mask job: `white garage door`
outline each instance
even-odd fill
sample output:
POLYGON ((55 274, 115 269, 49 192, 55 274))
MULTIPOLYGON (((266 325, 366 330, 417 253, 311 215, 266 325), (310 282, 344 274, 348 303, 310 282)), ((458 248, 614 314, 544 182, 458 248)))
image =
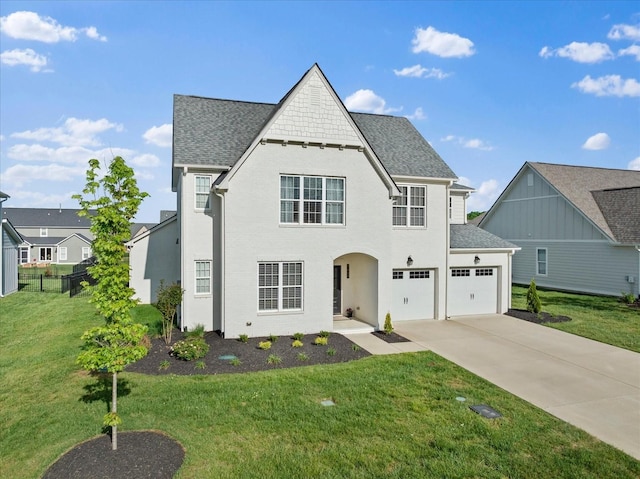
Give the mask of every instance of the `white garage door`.
POLYGON ((498 279, 497 268, 451 268, 449 274, 448 297, 448 316, 454 316, 496 313, 498 301, 498 279))
POLYGON ((393 321, 428 319, 434 319, 434 287, 435 283, 434 278, 434 270, 414 270, 393 270, 392 296, 393 294, 391 315, 393 321))

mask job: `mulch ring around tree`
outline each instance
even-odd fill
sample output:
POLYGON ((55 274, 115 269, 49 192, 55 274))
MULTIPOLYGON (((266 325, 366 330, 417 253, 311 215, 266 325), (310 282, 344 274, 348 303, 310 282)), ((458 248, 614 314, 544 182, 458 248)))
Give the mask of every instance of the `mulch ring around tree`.
POLYGON ((382 340, 388 343, 393 343, 410 342, 410 340, 394 332, 388 334, 383 331, 377 331, 370 333, 382 340))
POLYGON ((571 318, 567 316, 554 316, 549 313, 545 312, 536 313, 530 312, 526 310, 516 309, 509 309, 506 314, 513 317, 531 322, 538 324, 547 323, 559 323, 564 322, 571 321, 571 318))
POLYGON ((102 435, 79 444, 61 456, 44 474, 43 479, 89 479, 140 478, 169 479, 173 477, 183 463, 185 452, 179 443, 166 435, 156 431, 133 431, 118 433, 118 448, 114 452, 112 448, 111 437, 107 435, 102 435))
MULTIPOLYGON (((316 334, 305 335, 302 339, 303 347, 292 347, 293 338, 288 336, 279 336, 268 351, 258 348, 258 343, 268 339, 264 337, 249 338, 245 344, 237 339, 223 339, 217 332, 208 332, 203 335, 210 349, 204 358, 188 361, 179 359, 171 355, 171 347, 166 345, 162 338, 151 339, 151 347, 146 357, 126 367, 126 371, 152 375, 196 375, 242 373, 323 364, 346 362, 369 356, 371 354, 339 333, 330 333, 327 345, 315 345, 316 334)), ((184 338, 184 333, 175 330, 172 335, 172 344, 184 338)))

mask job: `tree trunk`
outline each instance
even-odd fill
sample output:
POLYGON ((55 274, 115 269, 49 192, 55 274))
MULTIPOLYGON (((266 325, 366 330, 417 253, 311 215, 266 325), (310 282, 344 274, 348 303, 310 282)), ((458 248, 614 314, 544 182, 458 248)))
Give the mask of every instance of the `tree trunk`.
MULTIPOLYGON (((112 413, 117 413, 117 374, 115 371, 112 376, 112 413)), ((117 425, 114 425, 111 427, 112 431, 112 450, 117 450, 117 425)))

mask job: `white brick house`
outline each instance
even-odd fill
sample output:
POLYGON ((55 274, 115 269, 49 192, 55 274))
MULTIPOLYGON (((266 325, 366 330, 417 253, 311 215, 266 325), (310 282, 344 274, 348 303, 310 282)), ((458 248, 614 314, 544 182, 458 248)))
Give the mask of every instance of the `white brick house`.
POLYGON ((334 330, 334 319, 352 309, 355 318, 379 330, 388 312, 394 320, 443 319, 454 314, 506 312, 510 301, 511 256, 517 247, 466 223, 465 199, 472 190, 454 184, 457 177, 405 117, 349 113, 317 65, 313 66, 277 105, 175 95, 174 101, 173 188, 177 193, 178 215, 159 230, 172 237, 157 244, 172 243, 179 265, 145 275, 148 262, 159 260, 151 245, 155 234, 153 229, 141 236, 131 250, 132 284, 141 299, 153 301, 156 292, 149 287, 161 276, 168 281, 178 280, 185 291, 180 324, 186 329, 202 323, 207 330, 220 330, 226 337, 276 335, 334 330))

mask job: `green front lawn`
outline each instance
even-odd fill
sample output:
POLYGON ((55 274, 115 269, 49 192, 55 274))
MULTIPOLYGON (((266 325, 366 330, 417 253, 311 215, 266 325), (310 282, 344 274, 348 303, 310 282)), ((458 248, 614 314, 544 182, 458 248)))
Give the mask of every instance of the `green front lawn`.
MULTIPOLYGON (((121 430, 160 429, 182 443, 187 455, 178 478, 294 478, 461 477, 496 478, 639 478, 640 463, 614 448, 557 419, 430 352, 369 357, 357 362, 246 374, 211 376, 147 376, 123 372, 118 409, 124 420, 121 430), (487 420, 469 410, 469 404, 489 404, 505 416, 499 420, 487 420), (332 398, 337 405, 323 408, 320 400, 332 398), (455 400, 459 396, 467 398, 466 403, 455 400)), ((74 364, 83 330, 100 323, 87 299, 40 293, 16 293, 0 300, 2 331, 0 335, 0 477, 38 478, 59 455, 80 442, 99 434, 107 406, 99 392, 89 392, 94 381, 74 364)), ((146 307, 136 313, 147 322, 154 322, 153 311, 146 307)))
MULTIPOLYGON (((637 352, 640 352, 640 309, 634 309, 622 303, 619 298, 611 297, 583 295, 538 289, 543 311, 556 315, 563 315, 572 318, 571 322, 557 323, 544 323, 550 327, 637 352)), ((526 287, 513 285, 512 308, 526 309, 526 287)))

